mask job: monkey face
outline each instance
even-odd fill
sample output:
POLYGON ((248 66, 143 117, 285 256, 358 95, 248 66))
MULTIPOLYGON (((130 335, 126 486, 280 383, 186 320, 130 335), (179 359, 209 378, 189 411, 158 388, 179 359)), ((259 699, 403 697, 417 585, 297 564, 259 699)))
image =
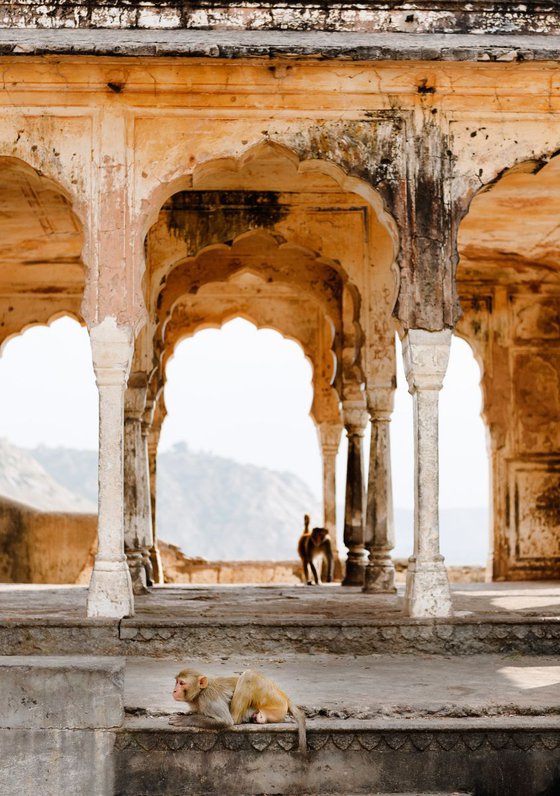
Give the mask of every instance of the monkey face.
POLYGON ((312 531, 311 535, 314 545, 318 545, 322 544, 325 539, 328 535, 328 529, 319 527, 315 527, 312 531))
POLYGON ((174 700, 184 702, 188 702, 192 701, 190 694, 192 687, 187 679, 177 676, 175 682, 175 686, 173 690, 172 695, 174 700))
POLYGON ((178 674, 175 680, 175 686, 171 696, 177 701, 191 703, 195 702, 199 696, 201 691, 208 686, 208 678, 204 675, 184 670, 178 674))

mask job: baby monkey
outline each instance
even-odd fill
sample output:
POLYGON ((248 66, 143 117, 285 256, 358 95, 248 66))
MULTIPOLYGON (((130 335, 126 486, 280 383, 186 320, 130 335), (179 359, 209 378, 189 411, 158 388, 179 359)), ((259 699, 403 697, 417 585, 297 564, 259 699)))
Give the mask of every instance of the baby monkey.
POLYGON ((309 585, 314 585, 309 577, 309 570, 310 568, 316 585, 320 583, 314 561, 318 556, 322 556, 326 559, 327 565, 327 573, 326 582, 333 582, 334 561, 331 542, 328 529, 323 527, 315 527, 310 532, 309 527, 310 520, 309 515, 304 514, 304 530, 298 542, 298 553, 301 559, 303 568, 305 582, 309 585))
POLYGON ((261 724, 283 722, 287 714, 293 715, 298 727, 299 751, 306 751, 306 734, 305 715, 274 682, 260 673, 253 670, 247 670, 238 676, 224 677, 209 677, 193 669, 184 669, 177 675, 172 696, 177 701, 188 703, 191 713, 174 715, 170 719, 170 723, 176 725, 206 727, 218 729, 249 722, 261 724))

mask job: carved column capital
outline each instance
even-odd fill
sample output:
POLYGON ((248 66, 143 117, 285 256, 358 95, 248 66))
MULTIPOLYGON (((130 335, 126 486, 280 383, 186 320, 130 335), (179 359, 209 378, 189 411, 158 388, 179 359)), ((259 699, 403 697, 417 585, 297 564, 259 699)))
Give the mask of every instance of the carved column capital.
POLYGON ((97 386, 124 386, 130 370, 133 344, 133 330, 131 326, 118 326, 114 317, 108 316, 100 323, 92 327, 89 331, 92 353, 93 364, 97 386))
POLYGON ((385 420, 390 421, 394 407, 394 397, 395 389, 393 385, 390 387, 375 387, 367 389, 367 406, 371 421, 375 419, 382 421, 385 420))
POLYGON ((410 393, 414 394, 417 390, 441 390, 448 363, 452 333, 450 329, 434 332, 418 329, 411 329, 404 335, 402 343, 404 367, 410 393))
POLYGON ((145 411, 148 385, 147 382, 147 374, 140 372, 135 372, 130 374, 125 394, 125 417, 141 421, 145 411))
POLYGON ((329 421, 318 423, 317 428, 321 448, 324 454, 331 454, 336 455, 339 448, 343 425, 339 422, 337 423, 329 421))
POLYGON ((367 426, 368 418, 368 411, 362 401, 343 401, 343 421, 348 437, 354 436, 363 437, 367 426))

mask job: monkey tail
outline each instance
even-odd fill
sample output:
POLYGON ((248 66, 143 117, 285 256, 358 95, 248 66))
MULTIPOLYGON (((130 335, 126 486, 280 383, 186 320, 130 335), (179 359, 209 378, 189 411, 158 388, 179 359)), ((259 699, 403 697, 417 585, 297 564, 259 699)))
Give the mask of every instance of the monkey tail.
POLYGON ((304 712, 300 708, 293 704, 290 699, 288 703, 288 713, 294 717, 298 727, 298 747, 300 752, 305 753, 307 749, 306 728, 306 721, 304 712))

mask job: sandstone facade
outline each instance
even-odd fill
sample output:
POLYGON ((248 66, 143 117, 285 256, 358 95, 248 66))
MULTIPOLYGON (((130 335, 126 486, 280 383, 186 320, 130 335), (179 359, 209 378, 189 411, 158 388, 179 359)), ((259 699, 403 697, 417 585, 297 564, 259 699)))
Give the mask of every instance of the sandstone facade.
POLYGON ((560 308, 558 202, 560 159, 558 13, 545 5, 493 8, 477 1, 450 13, 448 2, 324 6, 300 2, 284 12, 274 4, 132 4, 106 3, 97 10, 82 2, 7 7, 0 23, 0 48, 4 86, 0 130, 0 342, 65 313, 88 325, 100 398, 99 546, 90 589, 89 615, 119 617, 133 613, 132 573, 136 592, 162 577, 155 539, 155 456, 164 413, 165 366, 178 340, 238 315, 298 341, 314 367, 313 410, 325 458, 325 524, 334 524, 332 456, 344 427, 350 441, 345 515, 346 583, 381 592, 393 591, 389 426, 395 382, 395 331, 403 338, 409 384, 415 407, 416 469, 415 545, 407 585, 407 609, 413 616, 446 616, 451 609, 446 572, 438 547, 437 407, 453 331, 469 341, 481 366, 493 485, 492 553, 488 573, 496 579, 558 577, 560 562, 560 308), (368 421, 373 427, 369 485, 364 481, 363 433, 368 421))

